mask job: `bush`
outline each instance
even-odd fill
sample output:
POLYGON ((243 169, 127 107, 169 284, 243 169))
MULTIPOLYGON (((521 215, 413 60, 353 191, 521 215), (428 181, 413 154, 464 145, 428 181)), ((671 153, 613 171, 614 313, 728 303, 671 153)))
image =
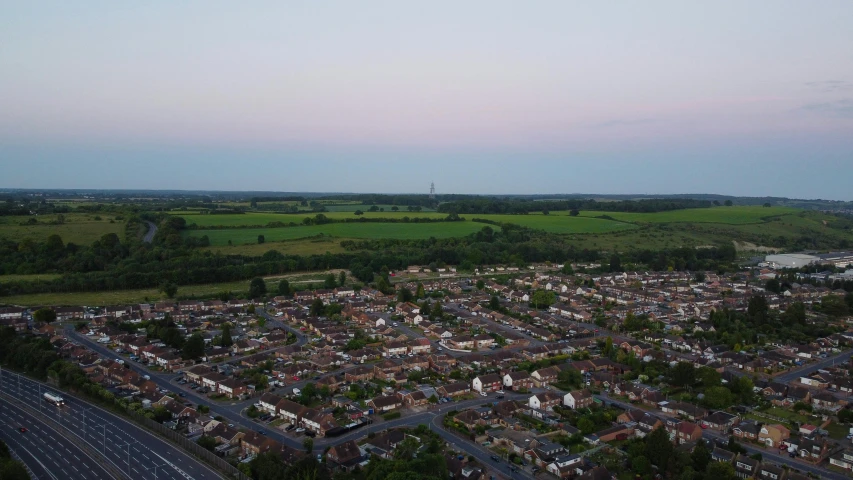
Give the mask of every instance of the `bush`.
POLYGON ((399 412, 391 412, 383 415, 382 414, 383 419, 388 420, 392 420, 397 419, 401 417, 401 413, 399 412))

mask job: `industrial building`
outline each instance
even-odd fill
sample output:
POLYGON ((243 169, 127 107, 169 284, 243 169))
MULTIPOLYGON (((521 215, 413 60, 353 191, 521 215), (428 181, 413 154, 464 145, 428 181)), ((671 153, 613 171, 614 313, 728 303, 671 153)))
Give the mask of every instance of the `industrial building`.
POLYGON ((853 265, 853 252, 832 252, 823 254, 804 254, 798 253, 767 255, 764 261, 770 266, 776 268, 800 268, 807 265, 814 264, 831 265, 838 268, 846 268, 850 265, 853 265))
POLYGON ((776 268, 800 268, 818 261, 819 257, 812 255, 791 253, 793 254, 783 254, 767 255, 765 258, 765 262, 776 268))

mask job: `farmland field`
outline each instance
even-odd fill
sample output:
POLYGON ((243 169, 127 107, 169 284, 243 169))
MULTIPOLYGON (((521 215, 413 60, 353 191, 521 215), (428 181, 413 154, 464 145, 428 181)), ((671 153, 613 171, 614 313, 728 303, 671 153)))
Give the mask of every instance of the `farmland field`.
MULTIPOLYGON (((167 298, 156 287, 147 289, 139 289, 93 292, 55 293, 25 294, 2 297, 3 303, 24 306, 42 305, 71 306, 89 306, 116 305, 164 300, 167 298)), ((177 297, 196 297, 200 298, 211 297, 223 292, 231 292, 238 296, 245 295, 248 290, 250 280, 196 285, 182 285, 178 287, 177 297)), ((302 286, 313 283, 322 283, 326 272, 315 272, 279 276, 265 277, 268 291, 276 291, 278 280, 282 278, 287 278, 293 286, 302 286)))
POLYGON ((15 241, 20 241, 27 238, 41 242, 53 234, 59 235, 65 243, 74 243, 80 245, 88 245, 99 239, 105 234, 114 233, 123 238, 124 220, 115 220, 113 224, 109 221, 115 217, 108 214, 100 214, 101 220, 95 220, 96 214, 80 214, 70 213, 64 215, 66 221, 60 225, 49 224, 57 220, 57 215, 43 215, 30 217, 22 216, 0 216, 0 237, 15 241), (21 225, 31 218, 36 219, 38 223, 33 225, 21 225))
POLYGON ((439 238, 446 238, 464 236, 479 230, 485 225, 472 222, 443 222, 439 223, 338 223, 322 225, 276 228, 259 228, 208 230, 190 230, 183 233, 189 236, 200 237, 207 234, 212 246, 227 245, 229 240, 234 244, 245 244, 257 242, 258 235, 264 235, 266 241, 273 242, 284 240, 314 237, 319 235, 349 238, 361 238, 376 239, 380 238, 423 239, 432 237, 439 238))
MULTIPOLYGON (((237 244, 233 245, 219 245, 203 248, 205 250, 226 255, 236 255, 259 256, 271 250, 276 250, 283 254, 298 255, 306 255, 330 253, 343 253, 345 250, 340 246, 340 242, 347 239, 343 238, 336 238, 325 237, 321 238, 314 238, 290 240, 286 240, 278 242, 267 241, 263 244, 252 243, 241 245, 237 244)), ((2 276, 0 276, 0 282, 2 282, 2 276)))
POLYGON ((532 215, 464 215, 463 218, 479 218, 504 223, 510 223, 558 234, 575 233, 602 233, 633 229, 637 227, 628 223, 588 217, 572 217, 568 215, 547 215, 536 214, 532 215))
MULTIPOLYGON (((241 226, 266 225, 272 222, 276 222, 301 224, 304 218, 312 218, 317 214, 313 212, 302 212, 294 214, 271 213, 221 214, 217 215, 187 214, 185 212, 170 212, 174 215, 183 217, 189 225, 195 224, 202 228, 214 226, 241 226)), ((363 218, 394 218, 401 219, 407 216, 411 218, 444 218, 448 215, 432 212, 384 212, 364 212, 363 218)), ((355 219, 360 218, 352 212, 341 211, 337 212, 324 212, 323 215, 330 219, 336 220, 355 219)))
MULTIPOLYGON (((733 206, 731 207, 718 207, 676 210, 663 212, 647 213, 588 211, 582 211, 580 215, 586 217, 593 217, 606 215, 620 221, 636 223, 671 223, 680 222, 703 223, 742 224, 763 222, 765 217, 784 215, 800 212, 803 210, 785 207, 733 206)), ((552 214, 560 214, 564 215, 568 212, 553 212, 552 214)))

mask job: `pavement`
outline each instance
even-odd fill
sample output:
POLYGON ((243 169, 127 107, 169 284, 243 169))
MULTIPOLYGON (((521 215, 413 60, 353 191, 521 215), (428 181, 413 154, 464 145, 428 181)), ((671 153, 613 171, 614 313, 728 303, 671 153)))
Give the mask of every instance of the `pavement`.
POLYGON ((41 420, 27 411, 0 397, 0 437, 20 458, 35 476, 40 479, 78 479, 82 480, 95 479, 109 479, 113 478, 100 464, 98 459, 91 458, 81 448, 41 420), (26 432, 19 432, 21 427, 27 428, 26 432))
POLYGON ((25 403, 31 408, 38 408, 44 416, 48 416, 89 446, 132 478, 186 480, 205 480, 222 479, 221 475, 200 461, 186 454, 179 448, 131 422, 66 393, 57 391, 51 387, 4 369, 0 374, 0 391, 25 403), (41 396, 46 392, 56 393, 65 399, 66 406, 57 407, 45 401, 41 396))
MULTIPOLYGON (((770 461, 779 465, 785 465, 803 472, 815 474, 820 478, 835 480, 849 479, 849 477, 843 474, 833 472, 825 468, 811 464, 799 458, 790 458, 786 453, 780 454, 779 450, 771 448, 763 448, 747 442, 739 442, 747 451, 750 454, 760 453, 764 461, 770 461)), ((637 409, 637 406, 620 400, 614 399, 605 394, 593 396, 604 402, 613 404, 624 409, 637 409)), ((729 435, 712 429, 705 429, 702 436, 708 440, 728 441, 729 435)), ((676 417, 658 410, 651 412, 657 416, 677 418, 676 417)))

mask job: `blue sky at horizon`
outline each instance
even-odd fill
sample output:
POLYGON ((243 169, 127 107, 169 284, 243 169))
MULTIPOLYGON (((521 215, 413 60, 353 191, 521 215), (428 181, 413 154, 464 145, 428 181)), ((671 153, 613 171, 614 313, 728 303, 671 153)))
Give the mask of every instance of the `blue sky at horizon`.
POLYGON ((439 193, 585 193, 640 194, 697 193, 853 200, 849 184, 853 171, 853 2, 781 0, 694 2, 663 0, 644 2, 481 1, 453 2, 254 2, 249 5, 218 1, 128 3, 84 0, 78 2, 46 1, 5 4, 0 28, 0 188, 72 188, 380 192, 426 192, 433 180, 439 193))

